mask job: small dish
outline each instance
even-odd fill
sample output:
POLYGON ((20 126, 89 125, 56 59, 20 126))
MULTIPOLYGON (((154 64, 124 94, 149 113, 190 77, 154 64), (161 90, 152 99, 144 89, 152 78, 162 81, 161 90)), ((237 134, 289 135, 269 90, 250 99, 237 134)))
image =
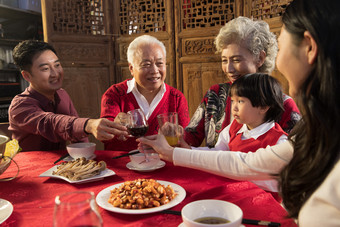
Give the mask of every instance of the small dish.
POLYGON ((160 184, 165 185, 165 186, 170 185, 174 190, 177 194, 177 196, 172 200, 168 203, 157 207, 142 209, 126 209, 115 207, 107 201, 110 198, 111 192, 114 188, 117 188, 125 182, 119 183, 108 187, 99 192, 96 197, 96 201, 98 205, 99 206, 108 211, 125 214, 146 214, 153 213, 172 208, 182 202, 186 196, 186 192, 184 188, 181 187, 181 186, 171 182, 165 181, 157 180, 160 184))
POLYGON ((9 201, 2 199, 0 199, 0 224, 1 224, 9 218, 13 211, 13 206, 9 201))
MULTIPOLYGON (((184 222, 180 223, 181 224, 177 226, 179 227, 186 227, 184 223, 182 223, 184 222)), ((245 225, 241 224, 240 227, 245 227, 245 225)))
POLYGON ((106 177, 111 176, 116 174, 115 172, 109 169, 107 169, 103 170, 100 174, 89 178, 80 180, 76 180, 74 181, 62 176, 57 175, 53 175, 52 172, 57 170, 58 165, 56 166, 54 166, 48 170, 38 176, 41 177, 48 177, 60 179, 67 181, 69 183, 78 183, 76 184, 85 183, 101 180, 106 177))
POLYGON ((126 166, 128 169, 137 171, 142 172, 148 172, 156 170, 164 167, 166 163, 163 161, 159 161, 159 163, 155 166, 146 168, 142 168, 134 166, 132 163, 132 162, 127 163, 126 166))

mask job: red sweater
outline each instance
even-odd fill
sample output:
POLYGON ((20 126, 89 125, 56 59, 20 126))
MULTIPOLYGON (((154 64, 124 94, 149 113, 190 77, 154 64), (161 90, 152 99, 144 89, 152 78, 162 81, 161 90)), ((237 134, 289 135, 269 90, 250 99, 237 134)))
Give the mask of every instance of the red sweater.
MULTIPOLYGON (((162 113, 173 112, 178 112, 178 119, 179 123, 182 127, 186 127, 189 122, 188 104, 186 99, 182 92, 166 84, 166 92, 157 106, 151 115, 148 120, 149 127, 148 131, 145 135, 153 135, 158 133, 158 128, 157 115, 162 113)), ((128 79, 120 83, 112 85, 102 96, 101 109, 101 117, 109 119, 113 121, 119 112, 124 112, 126 113, 130 110, 136 109, 140 108, 132 92, 128 94, 126 93, 128 88, 127 83, 128 79)), ((137 148, 138 144, 135 137, 131 137, 124 141, 117 140, 116 137, 113 139, 108 141, 104 141, 105 150, 113 150, 130 151, 137 148)))
POLYGON ((268 145, 272 146, 276 144, 279 139, 283 134, 288 135, 283 130, 278 123, 275 123, 275 126, 268 131, 264 134, 258 137, 257 139, 251 138, 243 140, 241 139, 242 135, 242 133, 237 134, 237 133, 241 128, 243 125, 234 120, 231 125, 229 130, 230 140, 228 144, 230 152, 231 151, 241 151, 246 153, 251 151, 253 152, 260 148, 264 148, 268 145))

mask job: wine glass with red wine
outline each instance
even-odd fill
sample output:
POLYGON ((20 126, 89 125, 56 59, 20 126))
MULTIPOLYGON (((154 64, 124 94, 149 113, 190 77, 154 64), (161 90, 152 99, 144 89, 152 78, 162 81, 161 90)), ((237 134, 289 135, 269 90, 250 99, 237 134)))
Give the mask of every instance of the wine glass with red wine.
MULTIPOLYGON (((144 136, 147 132, 149 127, 145 116, 142 110, 140 109, 135 109, 127 112, 128 118, 129 119, 127 124, 126 126, 130 135, 138 138, 144 136)), ((149 162, 149 160, 148 155, 144 151, 145 159, 143 162, 149 162)))
POLYGON ((140 109, 135 109, 127 112, 129 120, 126 126, 128 130, 129 134, 135 137, 141 137, 145 135, 148 130, 149 127, 145 116, 142 110, 140 109))

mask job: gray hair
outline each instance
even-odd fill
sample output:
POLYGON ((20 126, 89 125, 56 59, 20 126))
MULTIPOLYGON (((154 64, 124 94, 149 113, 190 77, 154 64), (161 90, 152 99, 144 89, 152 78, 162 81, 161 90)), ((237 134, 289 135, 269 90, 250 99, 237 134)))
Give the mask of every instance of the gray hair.
POLYGON ((143 35, 136 38, 130 43, 128 48, 127 51, 127 59, 130 64, 134 65, 136 58, 139 54, 140 50, 139 48, 144 45, 155 45, 153 44, 159 45, 164 52, 164 53, 166 57, 166 49, 164 44, 156 38, 152 36, 148 35, 143 35))
POLYGON ((255 59, 259 59, 259 55, 262 50, 266 53, 266 57, 263 65, 259 68, 259 72, 264 73, 270 74, 273 70, 275 66, 275 59, 278 51, 277 42, 276 36, 270 31, 269 26, 265 21, 255 21, 246 17, 241 17, 241 16, 228 22, 225 26, 220 29, 219 33, 215 39, 215 45, 218 53, 221 53, 223 49, 227 47, 227 45, 234 43, 244 47, 250 51, 253 55, 255 59))

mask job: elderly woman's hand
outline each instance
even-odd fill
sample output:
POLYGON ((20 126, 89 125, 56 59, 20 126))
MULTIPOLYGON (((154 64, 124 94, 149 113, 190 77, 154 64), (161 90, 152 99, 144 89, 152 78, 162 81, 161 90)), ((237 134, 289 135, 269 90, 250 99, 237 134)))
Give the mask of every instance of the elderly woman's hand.
POLYGON ((153 148, 157 153, 159 153, 161 159, 168 161, 173 162, 173 154, 174 148, 170 146, 163 135, 157 134, 159 135, 155 135, 138 138, 136 141, 140 142, 139 147, 142 147, 144 144, 149 146, 153 148))

